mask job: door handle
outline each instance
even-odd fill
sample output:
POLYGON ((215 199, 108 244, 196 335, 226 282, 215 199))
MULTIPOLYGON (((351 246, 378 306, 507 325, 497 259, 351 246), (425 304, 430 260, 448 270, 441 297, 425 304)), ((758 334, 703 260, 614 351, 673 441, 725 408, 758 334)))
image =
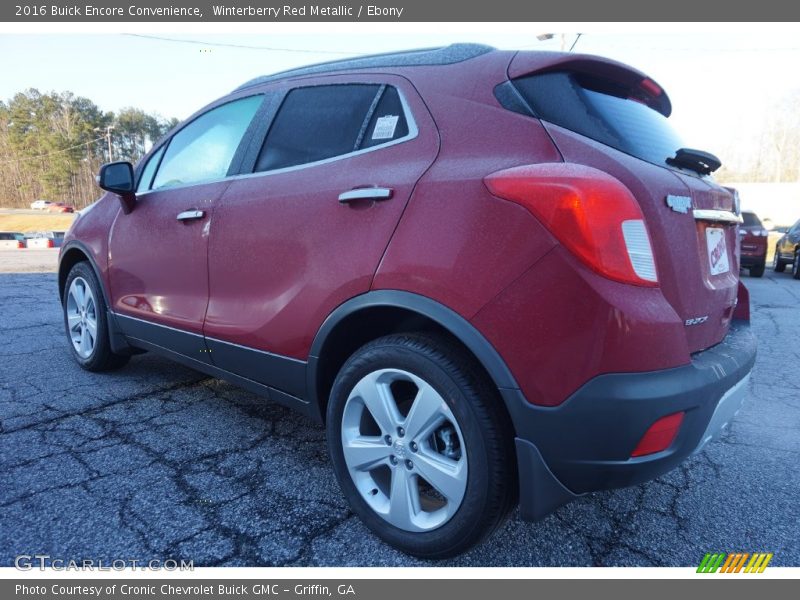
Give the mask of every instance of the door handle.
POLYGON ((378 201, 390 199, 393 194, 393 190, 390 188, 376 187, 367 187, 363 188, 357 188, 341 193, 338 197, 339 203, 346 203, 358 200, 371 200, 378 201))
POLYGON ((181 221, 185 221, 203 218, 205 215, 205 211, 192 209, 181 212, 176 216, 177 220, 181 221))

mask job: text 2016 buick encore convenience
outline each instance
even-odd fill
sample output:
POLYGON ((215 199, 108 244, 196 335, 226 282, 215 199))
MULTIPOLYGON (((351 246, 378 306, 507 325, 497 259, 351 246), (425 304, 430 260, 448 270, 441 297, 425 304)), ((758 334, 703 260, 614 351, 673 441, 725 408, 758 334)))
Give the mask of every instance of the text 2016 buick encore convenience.
POLYGON ((499 51, 483 46, 461 45, 316 65, 254 80, 198 112, 159 142, 139 165, 105 164, 98 179, 106 194, 75 221, 60 252, 59 283, 70 349, 81 366, 92 371, 121 367, 135 352, 152 351, 285 404, 326 425, 332 465, 352 510, 381 538, 407 552, 431 559, 463 552, 497 528, 518 502, 524 519, 538 519, 585 492, 637 484, 670 470, 713 438, 738 411, 755 358, 747 291, 739 281, 738 199, 709 176, 720 163, 712 154, 685 148, 669 124, 670 101, 658 83, 628 66, 601 58, 575 54, 499 51))

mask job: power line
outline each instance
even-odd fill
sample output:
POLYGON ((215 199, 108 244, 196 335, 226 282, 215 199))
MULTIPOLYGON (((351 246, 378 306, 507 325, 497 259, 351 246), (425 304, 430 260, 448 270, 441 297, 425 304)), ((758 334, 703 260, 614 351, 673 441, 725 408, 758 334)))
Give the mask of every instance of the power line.
MULTIPOLYGON (((644 46, 636 44, 628 44, 623 41, 609 40, 602 40, 603 49, 607 48, 616 50, 637 51, 666 52, 690 52, 721 53, 757 53, 780 52, 795 52, 800 51, 800 47, 796 46, 772 47, 706 47, 698 46, 694 47, 688 46, 681 47, 667 46, 644 46)), ((541 42, 521 45, 516 49, 524 50, 528 49, 547 50, 553 49, 541 42)), ((573 48, 580 38, 586 35, 581 33, 576 38, 572 46, 573 48)), ((596 47, 588 52, 599 52, 596 47)))
POLYGON ((105 139, 105 136, 104 136, 73 146, 44 154, 34 156, 12 159, 4 161, 0 161, 0 164, 6 164, 16 162, 21 162, 40 159, 70 151, 81 147, 90 145, 105 139))
POLYGON ((207 46, 224 47, 240 49, 297 53, 312 54, 349 55, 355 55, 362 54, 362 52, 355 52, 324 50, 316 50, 292 48, 286 48, 266 46, 259 46, 227 43, 221 42, 209 42, 200 40, 188 39, 182 39, 151 35, 126 33, 125 36, 147 39, 207 46))

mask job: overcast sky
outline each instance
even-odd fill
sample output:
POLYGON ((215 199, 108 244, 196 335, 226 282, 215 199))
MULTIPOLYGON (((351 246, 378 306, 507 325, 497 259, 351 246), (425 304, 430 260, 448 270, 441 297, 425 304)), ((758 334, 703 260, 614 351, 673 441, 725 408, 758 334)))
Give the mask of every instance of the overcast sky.
MULTIPOLYGON (((143 25, 129 29, 137 34, 24 34, 0 33, 0 56, 3 62, 0 90, 2 100, 31 86, 44 91, 70 91, 89 98, 107 111, 131 105, 169 117, 183 118, 252 77, 310 63, 361 54, 440 45, 460 41, 487 43, 501 48, 560 49, 561 36, 539 43, 537 34, 564 30, 536 24, 486 24, 482 26, 417 26, 412 24, 375 28, 367 24, 315 26, 311 34, 296 26, 262 28, 266 30, 293 32, 277 34, 219 34, 203 31, 182 34, 180 24, 156 29, 143 25), (150 35, 184 41, 171 41, 142 36, 150 35)), ((628 63, 649 74, 666 89, 672 100, 674 122, 688 145, 713 151, 759 127, 771 102, 800 87, 800 26, 684 26, 659 26, 655 32, 636 25, 619 26, 617 31, 587 26, 574 51, 604 55, 628 63)), ((576 34, 569 31, 564 38, 568 47, 576 40, 576 34)))

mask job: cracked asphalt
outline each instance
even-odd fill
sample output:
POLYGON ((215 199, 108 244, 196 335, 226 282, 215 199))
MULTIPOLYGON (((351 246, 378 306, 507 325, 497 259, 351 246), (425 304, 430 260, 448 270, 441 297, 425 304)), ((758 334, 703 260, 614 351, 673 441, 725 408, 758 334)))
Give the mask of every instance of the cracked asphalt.
MULTIPOLYGON (((110 374, 90 374, 79 369, 68 353, 57 298, 55 273, 0 273, 0 566, 12 566, 16 555, 43 553, 62 559, 193 559, 195 566, 341 566, 432 565, 401 554, 374 538, 347 507, 331 471, 322 429, 302 417, 219 380, 212 379, 152 355, 135 356, 126 368, 110 374)), ((708 551, 773 551, 772 565, 800 566, 800 435, 800 282, 769 270, 762 280, 744 277, 752 295, 753 325, 760 342, 758 361, 750 385, 750 398, 726 435, 677 470, 644 486, 586 496, 537 523, 522 523, 516 515, 485 544, 458 559, 432 564, 463 566, 695 566, 708 551)))

